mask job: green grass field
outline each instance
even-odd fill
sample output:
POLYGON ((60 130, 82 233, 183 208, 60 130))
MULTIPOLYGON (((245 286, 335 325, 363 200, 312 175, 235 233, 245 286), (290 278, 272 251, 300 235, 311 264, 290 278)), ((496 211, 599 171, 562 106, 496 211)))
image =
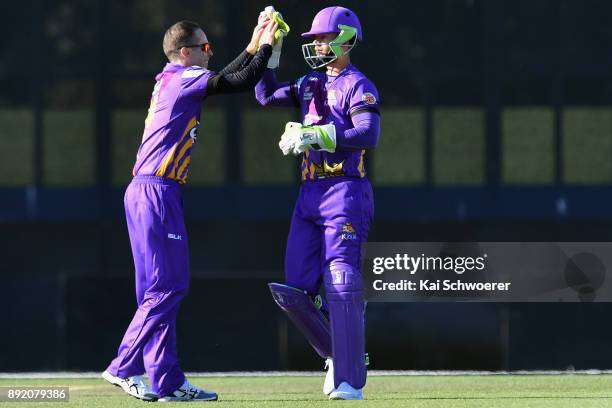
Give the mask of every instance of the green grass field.
MULTIPOLYGON (((332 405, 370 407, 407 407, 422 408, 445 407, 485 407, 489 408, 504 407, 612 407, 612 375, 577 375, 565 374, 561 375, 499 375, 477 376, 370 376, 364 392, 366 401, 329 401, 321 393, 323 377, 221 377, 191 378, 194 384, 216 391, 220 396, 219 401, 205 403, 223 407, 327 407, 332 405)), ((127 396, 119 388, 108 385, 101 379, 47 379, 15 380, 1 379, 0 386, 68 386, 70 390, 70 403, 20 403, 20 407, 40 406, 49 408, 55 406, 84 407, 131 407, 146 406, 146 403, 127 396)), ((0 403, 0 406, 18 406, 13 403, 0 403)))

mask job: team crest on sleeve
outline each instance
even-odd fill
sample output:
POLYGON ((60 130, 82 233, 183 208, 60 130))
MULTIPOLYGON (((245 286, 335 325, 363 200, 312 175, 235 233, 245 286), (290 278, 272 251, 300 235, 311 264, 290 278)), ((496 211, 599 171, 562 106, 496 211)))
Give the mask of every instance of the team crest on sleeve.
POLYGON ((377 99, 376 99, 375 95, 369 92, 367 92, 362 95, 362 102, 366 103, 364 104, 372 105, 377 103, 377 99))

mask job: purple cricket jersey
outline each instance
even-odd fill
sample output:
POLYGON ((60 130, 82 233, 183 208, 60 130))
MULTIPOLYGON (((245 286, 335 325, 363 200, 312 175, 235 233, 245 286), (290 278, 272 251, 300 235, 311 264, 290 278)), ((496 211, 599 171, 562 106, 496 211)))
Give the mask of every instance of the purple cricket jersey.
POLYGON ((133 176, 157 176, 175 180, 181 184, 185 184, 188 175, 191 158, 191 151, 196 141, 203 101, 206 96, 206 86, 212 72, 204 68, 197 66, 186 67, 181 65, 168 63, 160 74, 156 75, 156 83, 151 100, 142 140, 133 170, 133 176))
MULTIPOLYGON (((372 83, 350 63, 338 76, 329 76, 325 73, 314 71, 290 83, 278 83, 273 71, 267 70, 255 90, 257 101, 265 106, 298 106, 303 125, 316 125, 331 124, 335 125, 338 144, 334 153, 310 149, 304 153, 301 166, 302 184, 291 222, 285 258, 285 283, 314 297, 324 283, 329 315, 329 325, 320 330, 318 323, 297 325, 322 358, 333 356, 334 388, 345 382, 360 390, 366 383, 364 306, 360 264, 362 243, 366 242, 374 210, 372 189, 366 174, 364 163, 365 149, 375 147, 378 139, 378 92, 372 83), (366 130, 358 125, 368 116, 376 118, 366 130)), ((297 316, 306 320, 306 315, 294 310, 297 316)))
POLYGON ((187 177, 191 151, 196 139, 202 105, 211 72, 199 66, 186 67, 174 64, 167 64, 162 72, 157 75, 143 137, 133 172, 134 177, 126 191, 124 202, 132 252, 134 259, 138 308, 122 340, 116 357, 106 369, 111 375, 125 378, 147 372, 153 391, 162 396, 172 393, 184 383, 185 377, 180 367, 176 349, 176 317, 180 303, 186 295, 189 285, 188 243, 179 184, 184 184, 187 177))
MULTIPOLYGON (((314 71, 298 79, 291 87, 292 96, 299 102, 302 124, 311 125, 334 124, 338 134, 354 127, 350 116, 366 111, 378 111, 379 98, 377 89, 367 77, 352 65, 349 64, 338 76, 329 76, 322 72, 314 71)), ((301 168, 302 180, 317 180, 340 176, 355 178, 362 178, 366 176, 365 165, 365 149, 355 150, 348 150, 338 149, 333 153, 311 150, 304 152, 301 168)))

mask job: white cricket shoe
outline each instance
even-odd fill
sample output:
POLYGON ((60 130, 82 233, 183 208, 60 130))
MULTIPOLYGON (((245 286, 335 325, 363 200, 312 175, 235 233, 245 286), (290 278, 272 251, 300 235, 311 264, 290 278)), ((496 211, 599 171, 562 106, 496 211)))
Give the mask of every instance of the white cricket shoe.
POLYGON ((329 395, 329 400, 363 400, 363 394, 362 389, 356 389, 354 388, 346 382, 342 382, 338 387, 338 388, 333 390, 329 395))
POLYGON ((329 396, 332 391, 334 391, 334 376, 333 361, 331 358, 327 358, 329 359, 326 359, 325 367, 327 370, 324 383, 323 386, 323 392, 324 394, 329 396))
POLYGON ((207 391, 190 384, 186 379, 184 384, 175 391, 168 395, 158 399, 159 402, 186 401, 215 401, 218 399, 218 395, 211 391, 207 391))
POLYGON ((138 399, 146 401, 155 401, 158 399, 158 395, 151 390, 144 381, 143 376, 134 376, 124 379, 114 376, 106 370, 102 374, 102 378, 110 383, 123 389, 124 392, 138 399))

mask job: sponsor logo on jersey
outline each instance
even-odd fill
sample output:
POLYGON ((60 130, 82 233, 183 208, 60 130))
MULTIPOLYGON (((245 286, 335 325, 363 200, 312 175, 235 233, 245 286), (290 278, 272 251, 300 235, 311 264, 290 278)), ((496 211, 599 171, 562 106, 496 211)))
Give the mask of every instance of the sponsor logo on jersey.
POLYGON ((342 224, 342 232, 341 236, 342 240, 356 240, 357 238, 357 234, 351 222, 346 222, 342 224))
POLYGON ((375 96, 371 93, 369 92, 367 92, 362 95, 362 102, 367 103, 365 104, 371 105, 376 104, 377 101, 375 96))
POLYGON ((306 86, 304 90, 304 93, 303 98, 305 101, 310 100, 313 98, 313 93, 311 90, 310 86, 306 86))
POLYGON ((193 143, 196 143, 197 139, 197 133, 201 122, 197 121, 196 125, 191 129, 189 133, 189 137, 192 139, 193 143))
POLYGON ((170 233, 169 232, 167 236, 169 239, 178 240, 182 240, 182 235, 170 233))
POLYGON ((345 284, 344 273, 343 271, 339 270, 330 270, 330 271, 332 278, 332 284, 336 285, 340 285, 345 284))
POLYGON ((332 177, 345 176, 346 174, 343 168, 344 160, 342 162, 329 164, 325 158, 321 164, 313 163, 314 168, 317 179, 322 179, 332 177))
POLYGON ((337 100, 336 91, 334 90, 328 90, 327 93, 327 102, 330 106, 331 105, 335 104, 337 100))

